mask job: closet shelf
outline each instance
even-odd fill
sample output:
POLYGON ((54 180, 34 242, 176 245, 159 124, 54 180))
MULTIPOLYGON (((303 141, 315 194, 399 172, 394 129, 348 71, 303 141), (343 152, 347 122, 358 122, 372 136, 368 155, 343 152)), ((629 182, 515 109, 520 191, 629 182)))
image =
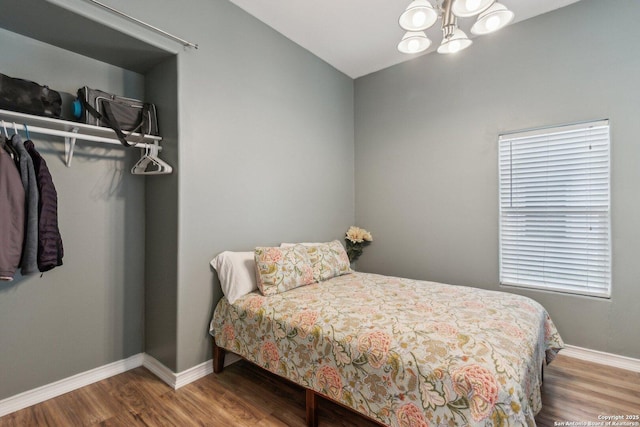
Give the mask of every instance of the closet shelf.
MULTIPOLYGON (((65 139, 65 164, 70 167, 76 140, 81 140, 116 145, 125 148, 116 137, 115 133, 112 129, 93 125, 47 117, 38 116, 0 109, 0 119, 8 132, 10 129, 19 130, 24 130, 25 132, 64 137, 65 139)), ((136 144, 135 148, 142 148, 146 149, 152 146, 156 146, 159 151, 162 148, 157 145, 163 138, 159 136, 145 135, 142 142, 136 144)), ((130 133, 125 131, 125 135, 140 136, 138 133, 130 133)), ((2 128, 0 131, 5 132, 2 128)))

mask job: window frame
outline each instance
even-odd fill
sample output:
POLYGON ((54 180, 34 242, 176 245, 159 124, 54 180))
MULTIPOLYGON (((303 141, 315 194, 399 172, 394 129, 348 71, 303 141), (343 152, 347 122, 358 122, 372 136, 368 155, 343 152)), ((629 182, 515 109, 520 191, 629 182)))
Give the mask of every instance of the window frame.
MULTIPOLYGON (((611 238, 612 234, 611 213, 611 151, 612 147, 611 134, 611 125, 609 119, 601 119, 569 124, 548 126, 539 128, 505 132, 498 135, 498 199, 499 215, 498 220, 499 242, 499 280, 500 286, 517 288, 532 289, 541 291, 610 299, 612 291, 612 266, 613 262, 611 238), (503 244, 505 240, 503 234, 505 226, 504 222, 506 214, 503 210, 503 194, 505 190, 503 182, 503 143, 519 138, 534 138, 565 133, 569 131, 580 130, 586 131, 594 127, 606 127, 606 212, 605 221, 601 223, 606 225, 607 240, 606 245, 606 271, 604 275, 605 279, 606 289, 591 289, 587 286, 582 287, 565 285, 520 283, 510 280, 505 280, 503 257, 504 248, 503 244)), ((507 176, 512 186, 512 169, 507 176)), ((513 193, 510 187, 508 191, 511 198, 513 193)), ((544 274, 540 272, 539 277, 544 279, 544 274)), ((571 212, 568 209, 562 212, 571 212)))

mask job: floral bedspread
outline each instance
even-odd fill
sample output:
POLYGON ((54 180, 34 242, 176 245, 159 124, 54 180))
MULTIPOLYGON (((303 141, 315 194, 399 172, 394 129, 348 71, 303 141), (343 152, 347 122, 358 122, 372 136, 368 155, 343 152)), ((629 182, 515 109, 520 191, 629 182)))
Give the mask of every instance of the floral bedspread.
POLYGON ((231 305, 224 297, 216 308, 210 330, 219 346, 238 354, 270 371, 329 397, 386 425, 401 426, 535 426, 534 416, 541 408, 541 365, 544 359, 549 363, 563 346, 561 338, 544 308, 534 300, 514 294, 362 273, 353 273, 267 297, 254 292, 243 297, 231 305))

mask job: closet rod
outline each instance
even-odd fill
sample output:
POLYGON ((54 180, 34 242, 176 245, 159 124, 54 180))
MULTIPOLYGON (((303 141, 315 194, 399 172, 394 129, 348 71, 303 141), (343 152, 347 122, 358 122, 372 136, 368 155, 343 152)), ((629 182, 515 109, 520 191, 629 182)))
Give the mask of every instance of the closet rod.
MULTIPOLYGON (((121 146, 122 145, 119 140, 113 138, 89 135, 71 131, 65 131, 29 125, 20 124, 16 125, 23 130, 32 133, 36 133, 55 136, 84 140, 95 142, 99 142, 121 146)), ((137 143, 134 147, 141 148, 148 148, 154 144, 142 143, 137 143)), ((8 129, 13 129, 13 122, 5 122, 8 129)), ((156 140, 160 140, 160 137, 146 136, 148 138, 156 140)), ((133 133, 132 135, 136 136, 140 134, 133 133)), ((157 148, 161 150, 162 146, 157 148)))
POLYGON ((198 50, 198 44, 192 43, 167 32, 147 23, 129 15, 119 10, 102 3, 96 0, 86 0, 109 11, 127 19, 152 30, 161 34, 175 41, 177 41, 186 47, 192 47, 198 50))

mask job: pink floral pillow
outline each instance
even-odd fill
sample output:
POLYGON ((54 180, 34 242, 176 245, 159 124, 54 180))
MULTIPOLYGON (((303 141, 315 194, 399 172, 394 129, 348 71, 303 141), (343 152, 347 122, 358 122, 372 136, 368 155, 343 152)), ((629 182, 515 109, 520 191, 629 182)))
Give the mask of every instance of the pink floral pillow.
POLYGON ((287 291, 294 288, 307 285, 314 283, 314 278, 313 269, 309 260, 306 249, 301 245, 296 245, 291 247, 257 247, 255 250, 256 274, 257 284, 259 289, 263 295, 271 295, 287 291))
POLYGON ((313 269, 314 279, 318 282, 345 274, 351 273, 350 262, 343 245, 337 239, 331 242, 322 244, 305 245, 313 269))

